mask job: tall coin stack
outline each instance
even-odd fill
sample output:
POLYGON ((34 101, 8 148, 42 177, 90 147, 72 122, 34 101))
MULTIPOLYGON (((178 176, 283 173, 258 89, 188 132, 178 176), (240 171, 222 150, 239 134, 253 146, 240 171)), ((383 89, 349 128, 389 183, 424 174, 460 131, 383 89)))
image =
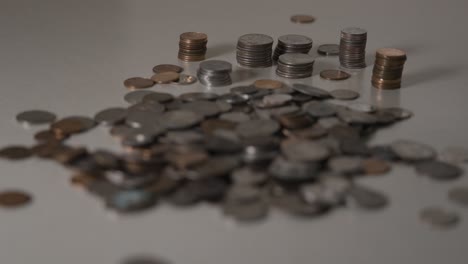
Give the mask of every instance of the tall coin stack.
POLYGON ((367 37, 367 31, 363 29, 359 28, 352 27, 350 28, 346 28, 341 31, 340 48, 339 58, 341 66, 345 68, 352 69, 360 69, 366 67, 365 58, 365 52, 367 37))
POLYGON ((215 87, 220 86, 230 85, 232 82, 230 75, 232 71, 232 64, 228 62, 219 60, 209 60, 200 63, 199 68, 197 72, 197 76, 199 80, 203 85, 215 87))
POLYGON ((273 55, 273 61, 277 61, 280 55, 287 53, 301 53, 308 54, 312 46, 312 39, 302 35, 288 34, 290 35, 284 35, 278 38, 278 42, 273 55))
POLYGON ((268 67, 272 66, 272 53, 273 39, 269 36, 262 34, 247 34, 242 36, 238 39, 237 48, 237 61, 239 65, 253 68, 268 67))
POLYGON ((376 57, 373 70, 372 79, 372 85, 377 88, 382 89, 397 89, 401 87, 401 79, 404 66, 405 62, 407 58, 405 52, 401 50, 392 48, 381 48, 376 51, 376 57))
POLYGON ((203 33, 197 32, 185 32, 180 35, 179 47, 178 58, 183 61, 189 62, 196 61, 201 61, 205 59, 207 40, 207 35, 203 33))
POLYGON ((314 58, 310 55, 301 53, 287 53, 279 56, 278 61, 276 72, 277 75, 286 78, 294 79, 305 78, 312 76, 314 62, 314 58))

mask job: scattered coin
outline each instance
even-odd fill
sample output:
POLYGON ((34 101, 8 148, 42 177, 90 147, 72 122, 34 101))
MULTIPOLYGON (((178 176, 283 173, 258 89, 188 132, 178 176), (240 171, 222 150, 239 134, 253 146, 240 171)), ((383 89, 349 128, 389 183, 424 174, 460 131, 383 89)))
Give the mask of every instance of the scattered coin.
POLYGON ((139 77, 131 77, 133 78, 126 79, 124 82, 124 86, 127 88, 131 90, 135 90, 149 88, 153 86, 155 84, 153 80, 145 78, 139 77))
POLYGON ((156 203, 156 199, 153 194, 145 191, 139 190, 129 190, 125 191, 120 191, 109 197, 107 201, 107 206, 121 213, 125 213, 138 211, 149 207, 156 203))
POLYGON ((355 111, 368 113, 372 113, 376 111, 378 109, 374 106, 366 103, 358 102, 354 102, 346 106, 349 109, 355 111))
POLYGON ((5 191, 1 191, 0 194, 0 207, 9 208, 15 208, 22 207, 32 202, 32 196, 27 193, 23 191, 17 190, 7 190, 5 191))
POLYGON ((254 137, 258 137, 269 136, 275 133, 279 130, 279 126, 277 122, 272 120, 264 120, 258 119, 260 120, 251 120, 240 123, 239 124, 236 128, 236 132, 241 136, 247 138, 254 137))
POLYGON ((141 102, 146 103, 166 103, 172 101, 174 98, 174 96, 170 94, 166 93, 158 92, 154 92, 143 96, 141 102))
POLYGON ((28 126, 35 125, 49 124, 56 120, 56 115, 50 112, 41 110, 32 110, 28 111, 22 112, 16 116, 16 120, 20 123, 28 126))
POLYGON ((153 67, 153 72, 155 73, 172 72, 181 73, 183 70, 183 68, 179 66, 171 64, 160 64, 153 67))
POLYGON ((449 211, 441 207, 431 206, 433 207, 426 207, 420 211, 420 219, 424 222, 435 228, 445 229, 452 228, 456 226, 460 220, 460 217, 455 212, 449 211))
POLYGON ((331 152, 327 147, 317 143, 307 140, 289 140, 282 142, 281 147, 282 152, 287 158, 291 160, 302 161, 320 161, 324 160, 330 156, 331 152))
POLYGON ((451 146, 453 147, 448 147, 443 150, 439 153, 439 159, 445 162, 456 164, 460 164, 463 163, 468 162, 468 149, 461 147, 457 147, 451 146))
POLYGON ((94 118, 96 122, 108 126, 114 125, 124 121, 127 115, 127 110, 124 108, 109 108, 101 111, 96 114, 94 118))
POLYGON ((362 158, 358 157, 344 156, 338 156, 330 159, 329 159, 328 163, 328 167, 334 172, 341 174, 355 174, 360 173, 363 169, 363 167, 362 158))
POLYGON ((449 190, 448 194, 448 198, 452 201, 460 205, 464 206, 468 206, 468 187, 464 186, 466 187, 455 187, 449 190))
POLYGON ((159 84, 167 84, 178 80, 180 75, 176 72, 162 72, 154 74, 151 78, 151 80, 159 84))
POLYGON ((387 206, 389 202, 388 198, 384 194, 370 189, 361 185, 355 185, 351 186, 350 193, 350 197, 352 200, 358 207, 371 210, 380 209, 387 206))
POLYGON ((203 120, 203 116, 200 115, 190 111, 179 110, 177 111, 171 111, 163 114, 162 118, 160 119, 164 120, 164 125, 169 129, 183 129, 188 128, 195 125, 199 123, 203 120))
POLYGON ((31 149, 21 146, 9 146, 1 149, 0 150, 0 158, 2 158, 10 160, 22 160, 31 157, 33 153, 32 153, 31 149))
POLYGON ((327 117, 335 115, 336 111, 334 107, 329 104, 317 101, 312 101, 303 105, 303 110, 313 117, 327 117))
POLYGON ((301 84, 293 84, 293 89, 300 93, 312 96, 313 97, 320 99, 325 99, 330 97, 330 93, 325 90, 315 87, 307 85, 301 84))
POLYGON ((365 174, 370 175, 377 175, 387 173, 391 168, 389 164, 384 160, 382 160, 374 158, 370 158, 362 161, 362 167, 365 174))
POLYGON ((279 81, 275 80, 265 79, 259 79, 261 80, 256 80, 253 85, 255 88, 260 89, 279 89, 283 87, 283 83, 279 81))
POLYGON ((132 104, 134 104, 141 103, 144 97, 147 95, 154 93, 155 92, 149 91, 142 90, 138 91, 133 91, 128 93, 124 96, 124 100, 129 103, 132 104))
POLYGON ((334 99, 343 100, 353 100, 359 97, 360 95, 359 93, 352 90, 344 89, 337 89, 332 91, 331 90, 330 94, 334 99))
POLYGON ((317 50, 318 54, 322 55, 331 56, 335 56, 339 55, 340 46, 337 44, 322 44, 324 45, 320 45, 317 50))
POLYGON ((327 80, 345 80, 352 76, 351 75, 343 71, 339 70, 324 70, 320 72, 320 77, 327 80))
POLYGON ((439 161, 424 161, 415 165, 416 171, 421 174, 425 175, 433 179, 438 180, 451 180, 456 179, 460 177, 462 173, 461 169, 453 165, 439 161))
POLYGON ((315 17, 308 15, 301 14, 297 14, 290 17, 290 21, 294 23, 302 24, 306 24, 313 23, 315 21, 315 17))
POLYGON ((426 145, 416 142, 405 140, 399 140, 394 142, 390 145, 391 149, 403 160, 412 162, 415 161, 420 161, 433 159, 437 155, 434 149, 426 145))
POLYGON ((179 85, 189 85, 194 83, 197 82, 197 77, 196 77, 192 75, 184 74, 180 74, 177 82, 173 82, 179 85))

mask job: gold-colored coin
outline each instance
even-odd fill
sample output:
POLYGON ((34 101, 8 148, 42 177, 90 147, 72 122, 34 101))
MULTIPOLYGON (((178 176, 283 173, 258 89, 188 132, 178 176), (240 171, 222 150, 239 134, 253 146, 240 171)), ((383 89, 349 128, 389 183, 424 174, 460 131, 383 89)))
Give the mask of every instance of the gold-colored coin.
POLYGON ((132 90, 142 89, 149 88, 153 86, 154 86, 154 82, 150 79, 139 77, 131 77, 133 78, 126 79, 124 82, 124 86, 129 89, 132 90))
POLYGON ((279 81, 275 80, 267 79, 259 79, 261 80, 256 80, 254 83, 254 87, 258 89, 278 89, 283 87, 283 83, 279 81))
POLYGON ((179 78, 179 73, 175 72, 160 72, 162 73, 157 73, 152 76, 151 79, 155 82, 161 84, 167 84, 178 80, 179 78))
POLYGON ((344 80, 348 79, 351 75, 343 71, 339 70, 324 70, 320 72, 320 77, 327 80, 344 80))

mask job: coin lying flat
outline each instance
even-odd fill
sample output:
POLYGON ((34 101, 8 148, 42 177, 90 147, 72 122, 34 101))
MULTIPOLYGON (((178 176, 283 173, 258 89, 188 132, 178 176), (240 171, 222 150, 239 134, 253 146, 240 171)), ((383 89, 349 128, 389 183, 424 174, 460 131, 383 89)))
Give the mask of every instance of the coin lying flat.
POLYGON ((260 80, 256 80, 253 85, 254 85, 255 88, 260 89, 278 89, 282 87, 283 87, 283 83, 279 81, 275 80, 266 79, 262 79, 260 80))
POLYGON ((28 204, 32 201, 32 196, 29 194, 23 191, 15 190, 7 190, 9 191, 4 191, 0 192, 0 207, 9 208, 16 208, 24 206, 28 204))
POLYGON ((197 82, 198 79, 195 76, 186 74, 181 74, 180 73, 179 78, 176 82, 172 82, 179 85, 189 85, 194 83, 197 82))
POLYGON ((153 205, 156 201, 155 196, 151 193, 145 191, 139 190, 130 190, 126 191, 120 191, 109 197, 107 201, 107 206, 117 211, 122 213, 126 213, 138 211, 149 207, 153 205))
POLYGON ((170 72, 174 72, 179 73, 183 71, 183 68, 179 66, 171 64, 160 64, 153 67, 153 72, 155 73, 170 72))
POLYGON ((94 118, 97 123, 100 123, 104 125, 109 126, 117 124, 121 122, 126 118, 127 114, 127 109, 123 108, 109 108, 101 111, 96 114, 94 118))
POLYGON ((451 180, 459 178, 462 174, 462 170, 454 165, 447 163, 439 161, 424 161, 415 165, 415 168, 418 173, 425 175, 433 179, 438 180, 451 180))
POLYGON ((320 144, 307 140, 286 140, 288 141, 283 141, 281 145, 281 149, 283 153, 287 158, 291 160, 302 161, 320 161, 325 159, 329 157, 331 153, 328 148, 320 144))
POLYGON ((327 80, 335 80, 333 81, 341 80, 345 80, 352 76, 351 75, 343 71, 339 70, 324 70, 320 72, 320 77, 327 80))
POLYGON ((468 162, 468 149, 461 147, 457 147, 451 146, 453 147, 448 147, 443 150, 439 153, 439 159, 446 162, 454 164, 460 164, 466 162, 468 162))
POLYGON ((420 212, 420 220, 435 228, 439 228, 444 229, 451 228, 457 225, 460 220, 459 216, 456 212, 449 211, 441 207, 433 206, 424 208, 420 212))
POLYGON ((124 97, 124 99, 127 103, 132 104, 136 104, 142 102, 142 99, 147 95, 154 93, 155 92, 149 91, 142 90, 138 91, 134 91, 127 93, 124 97))
POLYGON ((359 97, 360 95, 359 93, 352 90, 344 89, 337 89, 332 91, 331 90, 330 94, 334 99, 343 100, 353 100, 359 97))
POLYGON ((20 123, 26 125, 37 125, 48 124, 54 122, 56 119, 56 115, 50 112, 41 110, 31 110, 29 111, 21 112, 16 116, 16 120, 20 123))
POLYGON ((12 160, 20 160, 25 159, 31 157, 33 153, 32 153, 31 149, 21 146, 8 146, 10 147, 5 147, 1 149, 0 150, 0 158, 2 158, 12 160))
POLYGON ((170 72, 165 72, 155 73, 151 78, 152 81, 159 84, 167 84, 178 80, 180 75, 176 72, 172 72, 168 71, 170 72))
POLYGON ((135 90, 149 88, 153 86, 155 84, 153 80, 145 78, 139 77, 131 77, 133 78, 126 79, 124 82, 124 86, 127 88, 131 90, 135 90))
POLYGON ((258 137, 269 136, 275 133, 279 130, 279 126, 277 122, 272 120, 250 120, 240 123, 236 128, 236 132, 241 136, 246 138, 253 137, 258 137))
POLYGON ((367 159, 363 160, 362 165, 364 173, 368 175, 377 175, 387 173, 391 168, 389 164, 389 163, 384 160, 372 158, 367 159))
POLYGON ((389 202, 388 198, 384 194, 360 185, 353 185, 350 190, 350 197, 355 204, 360 208, 373 210, 380 209, 387 206, 389 202))
POLYGON ((171 111, 163 114, 161 120, 164 120, 164 126, 168 128, 169 129, 182 129, 190 127, 195 125, 199 123, 203 120, 203 116, 200 115, 190 111, 179 110, 177 111, 171 111))
POLYGON ((409 161, 418 161, 429 160, 434 158, 436 154, 435 150, 429 146, 417 142, 405 140, 400 140, 393 142, 390 146, 393 152, 399 156, 402 160, 409 161))
POLYGON ((318 47, 317 51, 320 55, 333 56, 339 55, 339 45, 337 44, 323 44, 318 47))
POLYGON ((302 24, 306 24, 313 23, 315 21, 315 17, 308 15, 301 14, 297 14, 290 17, 290 21, 294 23, 302 24))

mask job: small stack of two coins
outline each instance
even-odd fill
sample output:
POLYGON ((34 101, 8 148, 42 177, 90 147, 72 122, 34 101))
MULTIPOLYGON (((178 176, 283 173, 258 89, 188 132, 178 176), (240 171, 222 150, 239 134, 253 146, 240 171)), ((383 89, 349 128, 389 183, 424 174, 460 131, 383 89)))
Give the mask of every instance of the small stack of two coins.
POLYGON ((205 59, 207 40, 207 35, 203 33, 197 32, 185 32, 180 35, 179 47, 178 58, 183 61, 189 62, 196 61, 201 61, 205 59))
POLYGON ((373 70, 372 79, 372 85, 377 88, 382 89, 397 89, 401 87, 401 79, 403 70, 407 57, 405 52, 401 50, 392 48, 381 48, 376 51, 376 57, 373 70))

